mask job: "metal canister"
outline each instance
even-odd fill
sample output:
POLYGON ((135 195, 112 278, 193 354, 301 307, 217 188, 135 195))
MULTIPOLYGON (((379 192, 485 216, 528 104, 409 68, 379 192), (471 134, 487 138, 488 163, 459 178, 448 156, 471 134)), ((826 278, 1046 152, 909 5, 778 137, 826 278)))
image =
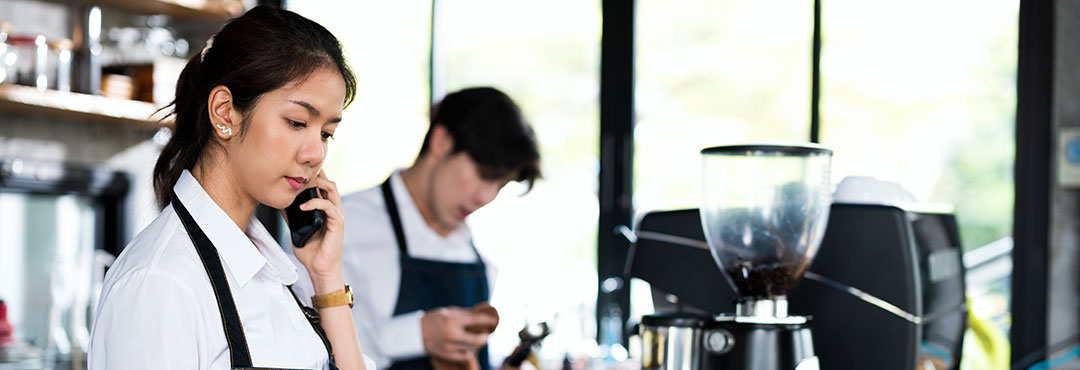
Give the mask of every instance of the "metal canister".
POLYGON ((642 317, 641 326, 642 352, 642 369, 687 370, 696 370, 701 368, 702 356, 702 339, 704 327, 709 317, 693 313, 679 312, 666 312, 642 317))

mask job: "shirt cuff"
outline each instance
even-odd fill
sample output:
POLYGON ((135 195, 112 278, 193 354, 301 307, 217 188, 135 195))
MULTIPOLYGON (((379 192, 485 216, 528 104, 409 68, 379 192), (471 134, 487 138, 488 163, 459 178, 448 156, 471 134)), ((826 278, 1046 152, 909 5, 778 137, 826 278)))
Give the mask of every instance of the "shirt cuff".
POLYGON ((385 323, 379 326, 379 346, 385 356, 394 361, 424 356, 426 352, 423 345, 421 321, 425 311, 420 310, 395 316, 385 323))

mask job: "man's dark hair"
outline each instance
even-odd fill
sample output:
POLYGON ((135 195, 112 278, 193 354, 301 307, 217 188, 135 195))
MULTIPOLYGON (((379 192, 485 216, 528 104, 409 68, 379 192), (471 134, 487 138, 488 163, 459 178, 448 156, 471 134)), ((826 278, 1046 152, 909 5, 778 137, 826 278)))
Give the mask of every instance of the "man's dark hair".
POLYGON ((518 106, 503 92, 491 87, 476 87, 461 90, 448 95, 432 109, 431 122, 420 152, 421 157, 428 151, 432 134, 436 126, 443 126, 453 140, 453 153, 465 152, 479 165, 481 177, 490 181, 511 176, 514 181, 526 183, 530 190, 535 180, 541 177, 539 150, 533 129, 525 122, 518 106))

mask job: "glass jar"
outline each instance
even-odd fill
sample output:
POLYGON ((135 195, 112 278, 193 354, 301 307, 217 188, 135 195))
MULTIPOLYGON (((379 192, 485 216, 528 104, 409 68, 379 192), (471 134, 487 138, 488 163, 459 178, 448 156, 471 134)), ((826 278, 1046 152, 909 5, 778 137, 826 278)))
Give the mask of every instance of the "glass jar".
POLYGON ((15 54, 14 73, 15 71, 15 82, 19 84, 36 87, 40 90, 46 90, 48 86, 48 47, 45 41, 45 37, 41 35, 35 36, 14 36, 8 37, 9 43, 15 54))
POLYGON ((60 38, 52 41, 48 42, 48 65, 47 69, 48 85, 49 88, 65 92, 71 92, 72 55, 73 43, 70 39, 60 38))

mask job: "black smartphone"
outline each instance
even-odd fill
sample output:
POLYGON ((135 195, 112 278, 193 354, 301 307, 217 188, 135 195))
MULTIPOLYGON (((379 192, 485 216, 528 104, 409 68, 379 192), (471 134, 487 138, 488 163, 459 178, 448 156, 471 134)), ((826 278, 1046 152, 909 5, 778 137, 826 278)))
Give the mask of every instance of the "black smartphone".
POLYGON ((287 222, 289 227, 293 245, 298 248, 302 248, 310 238, 323 228, 325 223, 326 213, 320 210, 304 211, 300 209, 300 205, 311 199, 318 197, 318 188, 309 188, 300 193, 290 206, 286 207, 287 222))

